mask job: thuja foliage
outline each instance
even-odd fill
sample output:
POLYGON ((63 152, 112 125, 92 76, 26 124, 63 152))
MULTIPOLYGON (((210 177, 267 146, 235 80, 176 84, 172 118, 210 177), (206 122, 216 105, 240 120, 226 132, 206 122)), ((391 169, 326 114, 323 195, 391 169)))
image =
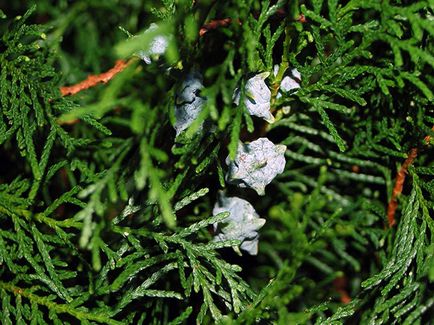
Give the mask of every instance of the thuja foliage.
POLYGON ((426 324, 434 315, 434 243, 433 239, 434 163, 430 138, 433 134, 433 1, 387 0, 193 1, 189 0, 67 1, 40 0, 35 7, 23 1, 3 2, 0 14, 0 169, 0 318, 4 324, 157 324, 208 323, 241 324, 264 323, 289 324, 426 324), (239 141, 248 142, 261 137, 286 146, 286 168, 266 189, 264 197, 227 183, 225 157, 235 158, 239 141), (246 198, 267 223, 259 231, 259 253, 255 256, 233 253, 240 240, 213 241, 215 222, 225 222, 229 213, 211 213, 221 191, 246 198), (186 131, 174 136, 176 90, 191 70, 204 76, 200 96, 206 99, 203 110, 186 131), (244 104, 234 105, 234 89, 240 89, 241 102, 250 95, 243 88, 250 77, 268 71, 267 84, 271 91, 271 110, 276 120, 272 125, 249 114, 244 104), (109 82, 64 98, 58 89, 109 69, 117 59, 128 61, 128 67, 109 82), (388 226, 386 212, 399 168, 413 147, 419 152, 409 169, 395 215, 396 226, 388 226), (151 40, 146 30, 152 22, 158 24, 155 33, 165 34, 170 42, 165 54, 146 65, 136 53, 149 48, 151 40), (291 69, 299 70, 301 88, 279 93, 280 83, 291 69), (226 24, 209 24, 226 18, 226 24))

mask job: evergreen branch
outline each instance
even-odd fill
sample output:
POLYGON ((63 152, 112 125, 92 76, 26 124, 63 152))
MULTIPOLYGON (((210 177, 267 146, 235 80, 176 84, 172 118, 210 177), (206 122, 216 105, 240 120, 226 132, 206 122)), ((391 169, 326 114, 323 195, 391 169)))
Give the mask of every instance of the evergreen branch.
MULTIPOLYGON (((82 91, 96 86, 101 83, 106 83, 113 79, 117 74, 121 72, 130 64, 135 60, 124 61, 126 60, 117 60, 114 66, 107 71, 96 75, 90 75, 84 80, 74 85, 70 86, 62 86, 60 89, 62 96, 67 96, 74 95, 82 91)), ((217 20, 212 20, 208 23, 204 24, 201 28, 199 32, 199 36, 202 37, 205 33, 209 31, 217 28, 221 26, 226 27, 232 22, 232 18, 227 18, 223 19, 217 20)), ((78 120, 72 120, 67 122, 62 122, 62 124, 75 124, 78 120)))
POLYGON ((112 325, 120 325, 125 323, 114 320, 108 317, 104 314, 100 313, 92 313, 78 308, 74 308, 67 304, 59 304, 52 301, 47 297, 42 297, 37 295, 33 293, 28 289, 24 289, 5 282, 0 281, 0 288, 10 292, 16 296, 20 296, 28 299, 32 303, 47 307, 49 310, 54 312, 58 314, 68 314, 72 316, 81 321, 95 321, 101 323, 112 325))
MULTIPOLYGON (((15 19, 4 15, 26 10, 25 4, 6 4, 0 13, 0 189, 0 318, 5 323, 112 323, 147 324, 228 322, 232 324, 277 323, 287 324, 390 323, 424 323, 433 318, 433 287, 427 284, 434 281, 433 160, 426 146, 434 135, 427 125, 434 125, 433 109, 432 0, 403 1, 339 0, 289 1, 285 0, 191 1, 163 0, 151 8, 131 1, 120 6, 115 0, 100 6, 94 1, 57 2, 40 0, 38 5, 15 19), (284 167, 260 198, 242 181, 231 182, 225 160, 238 155, 240 141, 252 141, 264 136, 277 145, 286 146, 284 167), (219 191, 247 200, 267 224, 258 232, 240 233, 250 222, 231 222, 238 211, 217 214, 219 191), (87 77, 86 70, 99 72, 113 51, 121 58, 111 70, 87 77), (260 73, 271 74, 260 83, 260 99, 251 89, 248 79, 260 73), (192 105, 196 109, 184 130, 177 128, 192 105), (260 242, 255 256, 233 254, 260 242), (59 80, 80 80, 87 79, 75 85, 60 87, 59 80), (408 177, 413 181, 410 196, 403 195, 408 177), (134 68, 145 51, 142 73, 134 68), (386 208, 389 225, 398 224, 396 228, 383 227, 386 208), (87 88, 90 96, 72 96, 87 88), (222 239, 226 230, 239 235, 222 239), (150 25, 151 30, 141 34, 138 29, 150 25), (106 84, 92 98, 93 91, 102 83, 106 84), (412 140, 427 134, 416 146, 412 140), (241 105, 233 101, 239 90, 241 105), (394 216, 401 207, 399 223, 394 216), (396 171, 390 164, 398 160, 396 171)), ((257 165, 272 168, 272 161, 257 165)))
POLYGON ((283 51, 280 65, 276 76, 272 85, 271 102, 272 110, 274 110, 274 106, 279 89, 285 73, 289 67, 290 52, 290 48, 294 31, 294 22, 306 23, 305 15, 299 13, 299 5, 298 0, 295 1, 290 1, 289 8, 290 14, 285 23, 285 38, 283 44, 283 51), (292 24, 289 23, 292 22, 292 24))

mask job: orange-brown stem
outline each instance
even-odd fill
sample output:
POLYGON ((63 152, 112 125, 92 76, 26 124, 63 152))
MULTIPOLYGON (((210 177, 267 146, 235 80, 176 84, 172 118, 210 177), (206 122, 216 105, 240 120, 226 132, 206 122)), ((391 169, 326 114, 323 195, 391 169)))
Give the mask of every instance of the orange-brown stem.
POLYGON ((301 14, 296 20, 301 23, 302 23, 302 24, 307 22, 307 20, 304 14, 301 14))
MULTIPOLYGON (((397 174, 391 198, 388 204, 387 213, 388 224, 390 228, 391 227, 396 224, 395 214, 398 207, 398 203, 397 199, 402 192, 406 176, 409 168, 413 163, 417 156, 418 152, 418 148, 412 148, 407 158, 401 166, 397 174)), ((425 144, 429 144, 432 136, 428 135, 424 138, 425 144)), ((434 131, 434 125, 432 129, 434 131)))
MULTIPOLYGON (((231 18, 225 18, 221 19, 212 20, 208 23, 207 23, 200 28, 199 35, 201 37, 207 33, 208 31, 216 29, 220 27, 226 27, 230 25, 233 21, 231 18)), ((306 18, 303 13, 295 20, 301 23, 305 23, 307 22, 306 18)), ((286 15, 285 11, 281 9, 276 12, 277 15, 282 16, 286 15)), ((241 24, 241 20, 236 20, 237 24, 241 24)))
POLYGON ((62 96, 73 95, 83 90, 88 89, 97 85, 101 83, 106 83, 112 79, 116 75, 122 71, 128 66, 131 61, 117 60, 114 67, 107 71, 103 73, 96 75, 89 75, 85 80, 74 85, 70 86, 61 87, 60 89, 62 96))
POLYGON ((407 158, 402 165, 398 171, 396 179, 391 198, 388 205, 387 215, 389 227, 392 227, 396 223, 395 216, 396 211, 398 206, 397 198, 402 192, 403 187, 407 173, 408 169, 417 157, 418 149, 416 148, 412 148, 407 158))
POLYGON ((335 278, 333 282, 333 285, 337 293, 339 293, 340 297, 340 301, 344 304, 347 304, 351 302, 351 298, 347 292, 346 287, 347 289, 347 279, 345 276, 341 276, 336 278, 335 278))
POLYGON ((231 24, 232 23, 232 19, 230 18, 225 18, 223 19, 212 20, 208 23, 207 23, 200 28, 199 32, 199 36, 201 37, 207 33, 208 31, 216 29, 220 27, 225 27, 231 24))

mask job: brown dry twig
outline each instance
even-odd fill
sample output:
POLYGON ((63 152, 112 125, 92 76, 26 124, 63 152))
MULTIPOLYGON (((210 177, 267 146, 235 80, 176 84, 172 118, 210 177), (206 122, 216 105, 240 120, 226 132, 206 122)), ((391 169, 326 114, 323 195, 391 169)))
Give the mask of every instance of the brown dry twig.
MULTIPOLYGON (((232 19, 230 18, 225 18, 223 19, 212 20, 208 23, 207 23, 200 28, 199 32, 199 36, 201 37, 205 35, 208 31, 216 29, 220 27, 225 27, 231 24, 232 23, 232 19)), ((239 23, 240 23, 239 19, 238 22, 239 23)))
POLYGON ((302 23, 302 24, 307 22, 307 20, 304 14, 301 14, 297 19, 298 22, 302 23))
POLYGON ((347 278, 344 276, 340 276, 336 278, 335 278, 333 282, 333 285, 336 291, 339 295, 340 296, 340 300, 343 304, 347 304, 351 302, 352 299, 351 298, 348 293, 346 289, 347 287, 347 278))
POLYGON ((96 75, 90 75, 83 81, 77 84, 70 86, 65 86, 60 88, 62 96, 73 95, 81 91, 95 86, 100 83, 106 83, 112 79, 116 75, 125 69, 132 61, 117 60, 114 67, 107 71, 103 73, 96 75))
POLYGON ((396 179, 391 198, 388 205, 387 213, 388 223, 390 228, 396 223, 395 216, 396 211, 398 206, 397 197, 401 194, 407 173, 409 167, 413 162, 416 158, 418 153, 418 148, 412 148, 407 158, 402 165, 398 171, 396 179))
MULTIPOLYGON (((418 148, 416 147, 411 149, 409 155, 401 166, 397 174, 391 198, 388 204, 387 213, 388 224, 390 228, 391 227, 396 224, 395 216, 398 205, 397 198, 402 192, 406 176, 408 172, 408 168, 412 165, 417 156, 418 152, 418 148)), ((431 137, 429 134, 424 139, 425 144, 429 144, 431 137)), ((434 125, 432 129, 434 131, 434 125)))

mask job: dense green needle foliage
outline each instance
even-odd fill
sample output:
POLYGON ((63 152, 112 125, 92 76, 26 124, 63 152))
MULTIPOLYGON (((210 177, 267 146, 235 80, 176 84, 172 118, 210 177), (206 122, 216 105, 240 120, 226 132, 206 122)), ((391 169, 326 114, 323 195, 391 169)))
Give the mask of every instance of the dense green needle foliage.
POLYGON ((35 6, 25 1, 0 1, 0 318, 3 324, 181 324, 185 323, 262 324, 427 324, 434 316, 434 158, 432 146, 423 137, 433 136, 434 0, 277 0, 239 0, 233 1, 197 0, 57 1, 39 0, 35 6), (267 186, 265 197, 227 183, 225 157, 235 158, 239 141, 253 141, 261 136, 287 146, 285 171, 267 186), (213 241, 213 224, 227 220, 229 213, 212 214, 220 190, 246 198, 266 222, 260 233, 258 256, 233 253, 240 240, 213 241), (204 86, 200 95, 207 99, 202 112, 186 131, 174 137, 176 91, 188 72, 201 72, 204 86), (262 72, 270 72, 271 108, 276 120, 272 125, 249 114, 246 106, 233 104, 234 89, 241 89, 241 102, 250 95, 243 89, 249 77, 262 72), (117 59, 129 60, 129 66, 109 82, 63 98, 59 87, 74 84, 111 68, 117 59), (392 229, 388 227, 386 213, 398 169, 413 147, 419 154, 409 169, 392 229), (146 65, 136 54, 150 47, 150 34, 143 33, 154 21, 159 27, 155 32, 170 36, 166 54, 146 65), (277 96, 283 77, 295 67, 301 74, 300 88, 277 96), (199 33, 201 27, 213 20, 232 18, 228 24, 199 33))

